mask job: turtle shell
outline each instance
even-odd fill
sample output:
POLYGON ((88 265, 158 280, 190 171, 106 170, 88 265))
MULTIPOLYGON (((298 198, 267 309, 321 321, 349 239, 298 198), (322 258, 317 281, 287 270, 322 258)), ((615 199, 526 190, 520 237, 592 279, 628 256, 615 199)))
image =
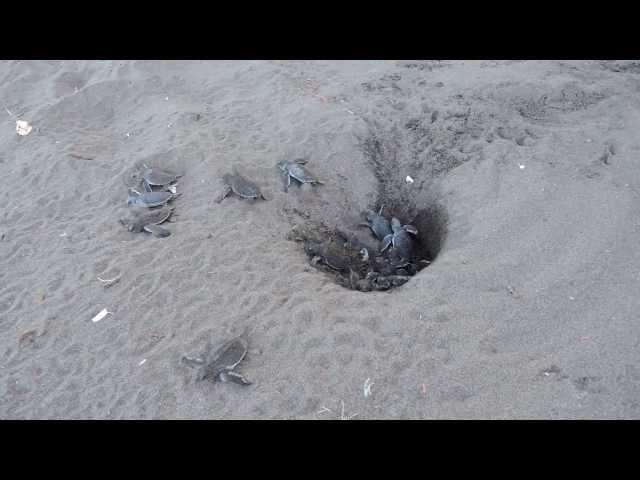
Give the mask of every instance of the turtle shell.
POLYGON ((368 211, 366 217, 367 221, 371 228, 374 234, 379 240, 383 240, 387 235, 393 233, 389 220, 383 216, 376 213, 372 211, 368 211))
POLYGON ((146 207, 153 207, 163 205, 177 196, 169 192, 161 191, 155 191, 153 192, 145 192, 137 196, 130 195, 127 203, 146 207))
POLYGON ((244 336, 240 336, 227 342, 217 349, 206 361, 197 377, 201 380, 208 378, 215 380, 219 377, 220 373, 233 369, 245 358, 248 348, 248 342, 244 336))
POLYGON ((232 174, 224 174, 223 180, 232 190, 233 192, 241 197, 251 199, 255 199, 262 196, 261 190, 256 184, 237 173, 232 174))
POLYGON ((143 171, 142 177, 149 185, 158 186, 162 186, 170 184, 177 181, 180 176, 169 172, 154 168, 148 168, 143 171))

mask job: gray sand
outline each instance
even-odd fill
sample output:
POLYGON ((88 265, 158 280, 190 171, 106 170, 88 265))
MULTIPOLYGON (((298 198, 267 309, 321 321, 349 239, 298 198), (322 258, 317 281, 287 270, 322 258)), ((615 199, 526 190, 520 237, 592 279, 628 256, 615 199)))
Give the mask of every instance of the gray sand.
POLYGON ((0 63, 0 115, 5 115, 0 134, 0 418, 215 418, 320 419, 471 418, 640 418, 639 324, 640 234, 640 62, 289 61, 285 62, 7 61, 0 63), (423 232, 442 244, 436 262, 393 292, 362 293, 344 289, 310 266, 300 244, 285 239, 293 224, 304 222, 299 211, 328 226, 350 227, 360 221, 359 212, 375 206, 381 196, 408 205, 414 214, 437 204, 449 222, 445 233, 423 232), (124 179, 141 160, 183 173, 170 238, 129 233, 117 221, 127 211, 124 179), (180 357, 229 339, 250 328, 250 351, 238 369, 255 383, 249 386, 194 381, 194 372, 180 363, 180 357), (217 205, 221 176, 235 165, 270 195, 270 201, 250 202, 234 196, 217 205), (303 156, 326 185, 283 191, 277 161, 303 156), (26 137, 15 134, 15 119, 28 120, 35 129, 26 137), (103 307, 114 313, 95 324, 90 321, 103 307), (107 288, 98 280, 121 275, 120 281, 107 288))

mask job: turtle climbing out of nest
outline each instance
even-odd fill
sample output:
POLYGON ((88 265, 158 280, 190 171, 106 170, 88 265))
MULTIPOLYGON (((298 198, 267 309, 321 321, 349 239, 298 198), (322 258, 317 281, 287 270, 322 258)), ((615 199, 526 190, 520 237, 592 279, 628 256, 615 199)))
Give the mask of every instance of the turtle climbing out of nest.
POLYGON ((388 219, 382 215, 383 207, 382 205, 378 213, 370 210, 365 213, 366 223, 361 223, 357 226, 369 227, 378 240, 383 241, 387 235, 394 234, 388 219))
POLYGON ((284 191, 287 192, 292 178, 301 184, 323 184, 323 182, 316 179, 304 166, 308 161, 304 159, 295 159, 297 160, 286 161, 282 161, 277 164, 277 166, 283 173, 284 187, 284 191))
POLYGON ((223 174, 222 180, 224 184, 224 191, 216 201, 219 203, 232 193, 244 199, 260 199, 267 200, 257 184, 240 174, 234 166, 232 173, 223 174))
POLYGON ((183 356, 181 361, 188 366, 197 368, 196 381, 210 380, 213 381, 232 382, 245 386, 252 384, 244 376, 234 370, 246 356, 248 348, 247 330, 243 334, 226 342, 216 350, 209 348, 204 357, 195 357, 183 356))
POLYGON ((401 259, 407 261, 411 259, 413 245, 413 241, 408 234, 417 235, 418 231, 413 225, 402 225, 400 221, 397 218, 393 217, 391 221, 391 228, 393 233, 389 234, 384 237, 381 252, 384 252, 391 244, 395 250, 396 249, 399 254, 401 259))

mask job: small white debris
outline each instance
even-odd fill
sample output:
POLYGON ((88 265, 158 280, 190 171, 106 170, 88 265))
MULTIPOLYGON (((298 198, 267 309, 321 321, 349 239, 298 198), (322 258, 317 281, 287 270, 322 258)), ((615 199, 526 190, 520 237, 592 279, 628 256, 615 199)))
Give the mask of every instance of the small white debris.
POLYGON ((168 188, 168 189, 172 194, 176 194, 177 190, 175 185, 170 185, 168 188))
POLYGON ((139 366, 142 366, 147 360, 148 359, 143 359, 143 360, 139 362, 139 366))
POLYGON ((109 311, 105 308, 92 318, 92 322, 96 323, 106 317, 108 315, 113 313, 109 311))
POLYGON ((406 182, 406 183, 410 184, 414 183, 414 179, 410 176, 407 175, 405 180, 406 182))
POLYGON ((165 96, 165 100, 168 101, 169 99, 168 95, 166 98, 165 96))
POLYGON ((130 133, 128 131, 125 135, 126 137, 130 137, 130 133))
POLYGON ((589 138, 587 139, 586 140, 587 143, 591 143, 592 141, 593 140, 589 138))
POLYGON ((371 386, 375 383, 370 382, 370 378, 367 378, 364 383, 364 397, 366 398, 371 395, 371 386))
POLYGON ((62 237, 66 237, 67 235, 67 233, 65 232, 62 233, 58 236, 62 237))
POLYGON ((27 135, 32 131, 32 127, 27 121, 19 120, 16 123, 16 131, 19 135, 23 136, 27 135))
POLYGON ((571 300, 575 300, 575 297, 571 296, 569 296, 570 301, 571 300))
POLYGON ((519 164, 519 168, 521 169, 525 169, 525 165, 521 164, 519 164))

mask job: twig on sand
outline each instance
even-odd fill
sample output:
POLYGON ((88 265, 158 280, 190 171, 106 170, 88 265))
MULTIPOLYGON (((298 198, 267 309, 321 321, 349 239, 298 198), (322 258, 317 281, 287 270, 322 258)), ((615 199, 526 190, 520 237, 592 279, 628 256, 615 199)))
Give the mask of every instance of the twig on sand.
POLYGON ((95 157, 91 157, 78 154, 74 153, 69 153, 69 157, 70 156, 77 159, 88 160, 94 160, 95 157))
POLYGON ((102 279, 101 277, 97 277, 98 280, 102 282, 105 287, 107 288, 117 283, 120 279, 122 275, 122 274, 110 279, 102 279))
POLYGON ((344 412, 344 401, 341 401, 342 405, 341 417, 339 418, 342 420, 349 420, 353 418, 359 414, 357 413, 353 414, 348 417, 345 417, 344 412))
MULTIPOLYGON (((357 413, 353 414, 349 416, 345 416, 344 409, 344 401, 341 400, 341 409, 340 420, 349 420, 353 418, 359 414, 357 413)), ((321 410, 316 413, 316 415, 320 415, 328 412, 333 413, 333 411, 327 407, 323 406, 321 410)))

